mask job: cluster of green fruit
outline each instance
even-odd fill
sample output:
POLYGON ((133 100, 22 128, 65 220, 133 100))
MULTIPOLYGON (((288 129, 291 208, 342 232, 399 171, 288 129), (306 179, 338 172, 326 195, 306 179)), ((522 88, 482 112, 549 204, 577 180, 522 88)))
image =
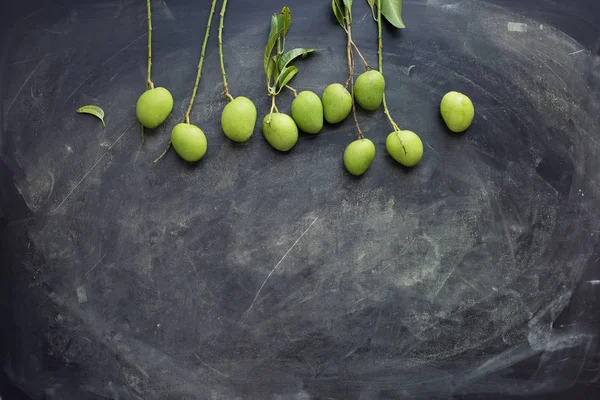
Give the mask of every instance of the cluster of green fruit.
MULTIPOLYGON (((340 123, 348 117, 352 109, 352 96, 344 86, 337 82, 326 87, 321 97, 310 91, 301 91, 293 101, 291 107, 291 116, 277 112, 265 116, 262 123, 262 131, 265 138, 278 151, 290 151, 298 141, 298 129, 309 134, 318 134, 322 129, 325 121, 332 124, 340 123)), ((241 143, 249 140, 253 133, 257 117, 257 111, 253 102, 245 97, 239 96, 226 105, 222 114, 221 123, 224 134, 233 141, 241 143)), ((166 120, 173 108, 173 97, 167 89, 159 87, 143 92, 136 105, 136 114, 140 122, 147 128, 156 128, 166 120)), ((194 162, 202 158, 208 148, 205 134, 196 126, 182 122, 174 127, 171 138, 174 149, 185 161, 194 162)), ((462 132, 470 126, 474 116, 474 108, 470 99, 464 94, 457 92, 449 92, 443 98, 440 105, 441 115, 449 129, 454 132, 462 132)), ((386 148, 391 157, 408 168, 415 165, 421 160, 423 153, 422 141, 413 131, 401 130, 390 133, 386 140, 386 148)), ((370 70, 361 74, 356 80, 354 91, 354 99, 364 110, 375 111, 381 106, 385 85, 385 78, 377 70, 370 70)), ((355 175, 361 175, 367 170, 375 156, 375 147, 371 140, 363 137, 349 144, 344 153, 344 163, 349 172, 355 175)))

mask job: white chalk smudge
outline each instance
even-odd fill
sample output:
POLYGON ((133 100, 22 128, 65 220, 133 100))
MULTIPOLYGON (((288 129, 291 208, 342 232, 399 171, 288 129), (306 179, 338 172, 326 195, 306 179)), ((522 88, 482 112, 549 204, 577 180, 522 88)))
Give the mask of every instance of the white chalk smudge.
POLYGON ((87 294, 85 287, 86 286, 79 286, 78 288, 77 286, 76 292, 79 305, 80 304, 86 303, 88 301, 87 294))
POLYGON ((523 23, 512 22, 508 22, 507 25, 507 30, 511 32, 527 32, 528 26, 527 24, 523 23))

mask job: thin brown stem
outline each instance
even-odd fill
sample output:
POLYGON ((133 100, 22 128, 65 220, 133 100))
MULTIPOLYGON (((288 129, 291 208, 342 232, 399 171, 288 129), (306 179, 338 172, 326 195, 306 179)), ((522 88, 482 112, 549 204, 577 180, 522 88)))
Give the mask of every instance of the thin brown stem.
POLYGON ((190 100, 185 116, 185 122, 189 124, 189 116, 191 112, 196 96, 199 84, 201 77, 202 68, 205 56, 206 47, 208 40, 210 32, 211 23, 214 13, 217 0, 213 0, 207 24, 203 43, 202 45, 200 59, 198 64, 196 77, 195 82, 190 100))
MULTIPOLYGON (((382 41, 381 4, 381 0, 377 0, 377 14, 378 36, 378 68, 379 72, 383 74, 383 48, 382 41)), ((396 131, 400 131, 400 129, 393 119, 389 111, 386 100, 385 92, 384 91, 383 98, 384 113, 387 117, 395 132, 396 131)), ((402 144, 403 148, 405 146, 402 144)))
POLYGON ((274 111, 280 112, 277 109, 275 102, 276 95, 271 95, 272 102, 270 110, 269 116, 266 122, 268 124, 270 124, 272 115, 274 111))
POLYGON ((224 19, 228 0, 223 0, 223 3, 220 14, 220 20, 218 37, 219 53, 220 61, 224 90, 223 94, 225 95, 227 103, 233 100, 232 96, 229 92, 225 69, 223 53, 223 43, 222 36, 224 25, 224 19))
POLYGON ((152 31, 153 31, 151 19, 151 1, 147 0, 147 12, 148 34, 148 56, 147 75, 147 79, 146 89, 147 91, 149 84, 152 89, 154 88, 151 79, 152 57, 152 31))
POLYGON ((297 98, 297 90, 292 87, 288 85, 285 85, 286 88, 291 91, 295 98, 296 96, 297 98))
POLYGON ((155 163, 156 163, 164 157, 167 153, 171 147, 172 143, 170 140, 167 147, 159 157, 152 162, 155 163))
POLYGON ((355 49, 363 63, 367 71, 371 69, 373 68, 368 64, 368 63, 360 51, 355 43, 351 38, 351 31, 350 33, 350 41, 352 45, 355 49))

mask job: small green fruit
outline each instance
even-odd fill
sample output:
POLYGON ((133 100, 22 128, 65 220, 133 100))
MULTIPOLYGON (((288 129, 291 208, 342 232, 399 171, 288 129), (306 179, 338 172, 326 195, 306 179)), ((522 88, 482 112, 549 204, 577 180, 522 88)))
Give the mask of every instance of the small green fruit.
POLYGON ((411 167, 417 164, 421 160, 423 153, 423 144, 419 137, 414 132, 407 130, 402 130, 400 131, 396 131, 389 134, 386 140, 386 148, 389 154, 399 163, 407 167, 411 167))
POLYGON ((328 86, 324 91, 322 95, 322 101, 325 120, 329 123, 338 123, 344 120, 350 113, 352 109, 352 96, 346 89, 344 86, 338 83, 335 83, 328 86))
POLYGON ((344 163, 347 170, 352 174, 356 176, 359 176, 365 173, 371 164, 375 156, 376 150, 374 144, 369 139, 363 138, 362 139, 358 139, 350 143, 344 151, 344 163))
POLYGON ((170 92, 166 88, 158 87, 144 92, 139 98, 136 105, 136 116, 142 125, 147 128, 154 129, 164 122, 171 112, 173 108, 173 98, 170 92))
POLYGON ((263 134, 266 140, 276 149, 280 151, 288 151, 294 147, 298 139, 298 129, 293 119, 289 115, 281 113, 274 113, 270 115, 268 114, 263 118, 262 128, 263 134), (270 123, 266 122, 270 119, 270 123))
POLYGON ((441 114, 448 128, 453 132, 457 133, 465 131, 471 124, 474 117, 474 107, 472 101, 465 95, 455 91, 450 91, 441 99, 440 110, 441 114))
POLYGON ((239 96, 226 105, 222 113, 221 123, 224 134, 230 139, 236 142, 244 142, 248 140, 253 133, 257 116, 256 108, 253 102, 249 99, 243 96, 239 96))
POLYGON ((382 74, 376 70, 370 70, 363 73, 356 80, 354 88, 354 97, 358 104, 364 109, 369 111, 373 111, 378 109, 382 102, 385 86, 385 80, 382 74))
POLYGON ((185 161, 192 162, 200 160, 205 154, 207 150, 207 141, 205 135, 201 129, 194 125, 186 123, 178 123, 173 129, 171 135, 171 142, 174 149, 185 161))
POLYGON ((320 132, 323 126, 323 105, 320 98, 314 93, 310 91, 301 91, 291 104, 291 115, 300 130, 310 134, 316 134, 320 132))

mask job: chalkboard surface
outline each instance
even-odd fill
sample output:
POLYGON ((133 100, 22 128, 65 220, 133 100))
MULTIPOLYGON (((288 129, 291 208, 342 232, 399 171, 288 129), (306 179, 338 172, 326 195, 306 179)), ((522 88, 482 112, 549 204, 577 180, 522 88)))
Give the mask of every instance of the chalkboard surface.
MULTIPOLYGON (((192 120, 206 132, 210 146, 204 160, 188 165, 171 152, 158 164, 151 163, 166 145, 173 125, 181 120, 190 95, 210 1, 154 0, 154 82, 172 91, 176 102, 172 116, 141 145, 134 103, 144 89, 147 33, 145 1, 63 1, 2 4, 0 150, 0 391, 0 397, 43 399, 505 399, 515 395, 545 398, 597 398, 600 373, 600 118, 600 4, 593 0, 575 2, 535 1, 433 0, 404 1, 405 30, 384 29, 384 66, 390 110, 402 127, 420 133, 425 149, 423 161, 413 169, 402 168, 385 153, 385 138, 391 129, 381 110, 357 115, 364 133, 376 144, 377 158, 360 180, 347 175, 342 164, 343 149, 356 135, 351 118, 314 136, 303 135, 289 155, 276 152, 263 140, 259 125, 248 144, 234 145, 220 132, 220 113, 224 106, 214 24, 192 120), (463 135, 449 134, 438 114, 439 99, 450 89, 468 93, 477 108, 473 126, 463 135), (106 111, 106 130, 97 119, 74 112, 84 104, 97 104, 106 111)), ((225 26, 224 53, 232 95, 246 95, 256 103, 260 121, 270 108, 261 64, 270 15, 286 5, 280 1, 230 0, 225 26)), ((293 16, 287 45, 322 49, 300 62, 294 88, 321 93, 325 85, 346 80, 345 35, 333 19, 329 1, 288 1, 293 16)), ((366 1, 354 1, 354 39, 372 65, 377 63, 376 27, 366 1)), ((286 92, 279 101, 280 110, 289 112, 292 95, 286 92)))

